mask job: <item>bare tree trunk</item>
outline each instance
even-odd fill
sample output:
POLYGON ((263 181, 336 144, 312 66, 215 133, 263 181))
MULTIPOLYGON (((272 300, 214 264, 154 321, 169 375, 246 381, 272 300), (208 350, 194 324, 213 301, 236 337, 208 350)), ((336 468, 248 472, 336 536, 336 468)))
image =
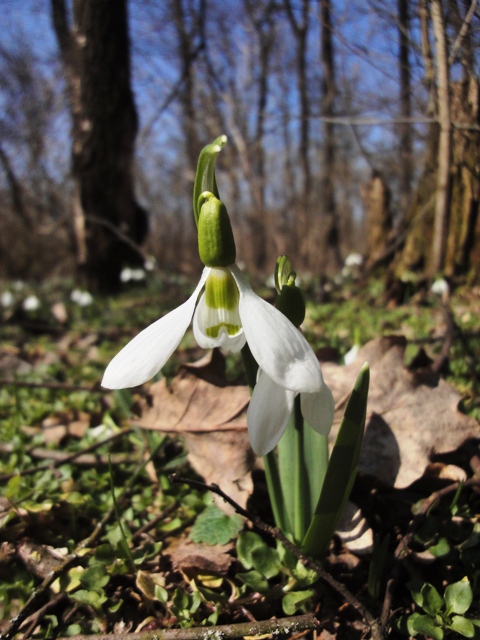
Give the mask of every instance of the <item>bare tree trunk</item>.
POLYGON ((301 21, 296 20, 290 0, 285 0, 285 6, 290 23, 297 42, 297 83, 300 101, 300 142, 299 149, 301 172, 303 181, 301 191, 301 215, 300 236, 304 241, 300 248, 301 257, 306 268, 310 268, 310 261, 308 236, 311 224, 310 215, 310 206, 312 195, 312 174, 309 153, 310 108, 308 94, 307 69, 307 43, 309 20, 310 0, 302 0, 301 7, 301 21))
POLYGON ((437 191, 436 196, 434 222, 433 250, 431 263, 429 267, 429 275, 433 275, 442 270, 444 264, 448 226, 449 200, 449 188, 451 161, 451 130, 449 84, 449 70, 445 27, 440 0, 431 0, 431 14, 436 46, 437 93, 438 99, 438 115, 440 127, 438 158, 437 191))
POLYGON ((107 292, 116 290, 119 285, 119 275, 124 263, 140 263, 141 255, 131 247, 142 242, 147 232, 146 212, 135 202, 133 177, 134 142, 137 130, 137 116, 130 84, 130 66, 126 0, 73 0, 73 28, 69 27, 65 0, 51 0, 53 22, 65 70, 72 117, 72 148, 74 188, 74 224, 77 242, 77 255, 79 274, 91 290, 107 292))
MULTIPOLYGON (((322 88, 323 100, 323 113, 327 118, 324 127, 323 158, 323 174, 322 197, 325 220, 325 236, 324 241, 326 245, 325 258, 329 253, 332 261, 317 266, 325 269, 329 267, 336 271, 342 266, 342 258, 340 250, 340 239, 337 208, 335 194, 335 173, 336 153, 334 124, 327 120, 334 115, 334 102, 336 91, 334 54, 331 12, 331 0, 320 0, 321 32, 321 57, 323 69, 323 84, 322 88)), ((319 253, 318 248, 314 255, 319 253)))
POLYGON ((399 126, 400 158, 400 195, 399 204, 401 219, 403 220, 411 199, 412 179, 413 170, 412 163, 412 130, 409 120, 412 116, 411 101, 411 72, 409 56, 409 0, 398 0, 399 53, 400 99, 400 108, 401 116, 405 121, 399 126))

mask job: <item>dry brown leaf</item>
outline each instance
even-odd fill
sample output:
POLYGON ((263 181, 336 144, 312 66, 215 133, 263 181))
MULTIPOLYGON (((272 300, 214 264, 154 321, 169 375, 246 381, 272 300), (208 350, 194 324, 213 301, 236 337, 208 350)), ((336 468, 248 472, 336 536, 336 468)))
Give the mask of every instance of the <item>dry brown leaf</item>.
POLYGON ((234 559, 228 552, 232 550, 234 544, 220 545, 211 545, 195 543, 188 539, 182 538, 174 540, 165 550, 164 554, 170 556, 173 568, 176 570, 180 570, 188 574, 192 571, 202 574, 214 574, 225 575, 234 559))
MULTIPOLYGON (((244 385, 228 383, 225 376, 225 358, 218 350, 214 350, 205 357, 193 364, 183 365, 169 387, 164 379, 150 388, 148 398, 141 406, 140 424, 144 427, 170 432, 180 432, 184 436, 191 467, 208 482, 219 485, 223 491, 244 507, 253 490, 251 471, 255 462, 255 458, 250 448, 246 427, 246 411, 250 396, 248 388, 244 385)), ((216 503, 229 514, 233 509, 219 498, 216 503)))
POLYGON ((249 391, 245 385, 228 383, 225 376, 225 359, 219 351, 216 349, 196 363, 182 365, 169 387, 164 379, 150 387, 148 399, 141 408, 141 426, 165 431, 186 432, 205 432, 227 430, 244 430, 246 426, 246 410, 249 400, 249 391))
MULTIPOLYGON (((480 438, 480 427, 476 420, 461 413, 458 408, 461 397, 455 389, 429 370, 408 371, 403 364, 406 340, 399 336, 376 338, 363 346, 352 365, 341 366, 324 363, 323 368, 325 380, 332 390, 337 403, 349 393, 360 368, 365 361, 370 362, 371 378, 367 410, 367 422, 360 463, 360 471, 376 477, 386 484, 400 488, 408 486, 422 475, 433 454, 454 451, 470 438, 480 438)), ((336 412, 331 438, 335 438, 345 407, 343 402, 336 412)))

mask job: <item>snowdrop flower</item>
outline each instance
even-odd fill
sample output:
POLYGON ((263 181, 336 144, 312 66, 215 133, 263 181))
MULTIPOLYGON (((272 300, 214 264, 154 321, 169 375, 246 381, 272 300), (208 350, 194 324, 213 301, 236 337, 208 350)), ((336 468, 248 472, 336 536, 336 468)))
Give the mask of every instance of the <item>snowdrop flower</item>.
POLYGON ((352 348, 344 355, 344 365, 348 365, 352 364, 355 360, 357 356, 360 349, 360 345, 356 344, 354 344, 352 348))
MULTIPOLYGON (((310 347, 308 347, 316 364, 320 382, 316 389, 294 389, 291 385, 278 383, 260 362, 257 380, 247 413, 247 420, 250 442, 253 450, 260 456, 264 456, 275 448, 284 433, 293 410, 295 397, 300 393, 301 412, 307 423, 316 431, 324 435, 328 435, 333 421, 334 413, 334 401, 331 391, 325 383, 317 359, 310 347)), ((275 304, 282 314, 289 318, 295 326, 300 326, 305 316, 305 305, 302 293, 295 283, 296 274, 292 271, 290 261, 282 255, 277 262, 275 281, 279 295, 275 304)))
POLYGON ((359 253, 355 252, 351 252, 346 258, 344 263, 346 267, 358 267, 362 265, 363 263, 363 256, 359 253))
POLYGON ((436 294, 443 297, 448 296, 450 289, 448 282, 443 278, 435 280, 431 286, 431 291, 436 294))
POLYGON ((236 264, 226 267, 205 267, 196 288, 187 301, 145 329, 123 348, 110 363, 105 372, 102 385, 108 388, 124 388, 137 386, 147 381, 160 371, 177 347, 193 319, 194 334, 199 346, 206 348, 221 347, 233 352, 239 351, 247 341, 254 358, 275 383, 296 392, 304 391, 314 393, 322 387, 323 381, 319 365, 312 350, 303 336, 282 313, 255 294, 236 264))
POLYGON ((4 308, 8 308, 12 306, 14 302, 14 298, 13 294, 9 291, 8 290, 4 292, 3 292, 0 299, 1 304, 4 308))
POLYGON ((33 311, 37 310, 40 306, 40 302, 38 298, 34 295, 31 295, 24 299, 22 306, 25 311, 33 311))
POLYGON ((155 268, 156 262, 154 257, 150 256, 148 257, 147 257, 144 263, 144 267, 145 271, 153 271, 155 268))
POLYGON ((74 289, 70 295, 70 299, 78 305, 82 307, 88 306, 93 303, 93 296, 87 291, 83 291, 79 289, 74 289))
POLYGON ((315 393, 322 388, 323 380, 318 361, 306 340, 294 325, 279 311, 255 294, 235 262, 236 252, 232 229, 224 204, 209 191, 201 195, 198 223, 199 255, 205 267, 194 291, 187 301, 142 331, 116 355, 106 369, 102 383, 106 388, 121 388, 137 386, 152 378, 165 364, 179 344, 193 319, 193 331, 198 344, 204 348, 222 347, 229 351, 238 352, 247 342, 253 356, 259 365, 276 384, 295 392, 315 393))

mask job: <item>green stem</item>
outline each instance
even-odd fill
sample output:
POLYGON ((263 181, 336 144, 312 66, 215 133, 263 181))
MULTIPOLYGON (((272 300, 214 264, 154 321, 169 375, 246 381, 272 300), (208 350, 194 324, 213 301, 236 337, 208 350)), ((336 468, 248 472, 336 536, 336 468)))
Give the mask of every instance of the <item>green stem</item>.
POLYGON ((294 402, 294 457, 293 478, 289 479, 294 482, 294 537, 296 541, 302 541, 306 532, 309 522, 310 508, 309 510, 310 498, 309 479, 304 457, 304 450, 305 446, 304 437, 304 420, 301 412, 300 397, 298 394, 294 402))

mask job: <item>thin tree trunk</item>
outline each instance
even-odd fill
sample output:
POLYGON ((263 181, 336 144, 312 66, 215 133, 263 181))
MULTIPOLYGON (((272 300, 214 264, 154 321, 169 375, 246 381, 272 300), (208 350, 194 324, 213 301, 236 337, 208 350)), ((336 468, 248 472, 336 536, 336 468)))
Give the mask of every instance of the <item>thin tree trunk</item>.
POLYGON ((400 124, 400 134, 399 138, 400 146, 400 213, 403 220, 411 199, 412 177, 413 172, 412 161, 412 130, 409 120, 412 116, 411 101, 411 72, 409 56, 409 0, 398 0, 399 51, 400 103, 400 109, 401 117, 406 121, 400 124))
MULTIPOLYGON (((336 157, 335 130, 333 123, 327 120, 324 126, 323 161, 323 181, 322 196, 324 211, 326 232, 324 241, 326 245, 326 257, 329 253, 331 257, 331 264, 321 264, 317 266, 325 268, 331 267, 336 271, 341 267, 342 263, 340 244, 338 217, 335 194, 335 180, 334 182, 336 157)), ((321 30, 321 57, 323 69, 323 84, 322 88, 323 100, 323 115, 330 119, 334 114, 334 102, 336 91, 334 53, 331 13, 331 0, 320 0, 321 30)), ((319 253, 318 248, 314 255, 319 253)))
POLYGON ((431 0, 431 14, 436 46, 437 95, 438 103, 438 114, 440 129, 438 157, 437 190, 436 194, 432 261, 429 267, 429 275, 433 275, 442 270, 444 263, 448 230, 449 194, 449 184, 451 161, 451 130, 449 84, 449 72, 445 28, 441 4, 440 0, 431 0))

